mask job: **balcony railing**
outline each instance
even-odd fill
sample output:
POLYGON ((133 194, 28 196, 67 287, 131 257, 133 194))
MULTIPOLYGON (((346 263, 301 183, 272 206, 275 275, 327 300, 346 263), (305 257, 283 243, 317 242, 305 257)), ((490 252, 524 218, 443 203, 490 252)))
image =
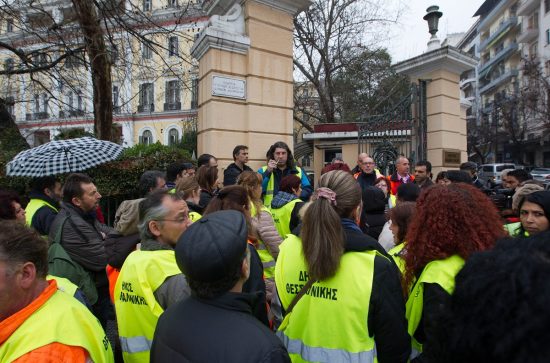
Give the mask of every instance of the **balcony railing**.
POLYGON ((533 12, 540 7, 540 0, 524 0, 520 2, 520 3, 517 10, 517 15, 521 16, 525 16, 529 15, 533 12))
POLYGON ((479 31, 482 32, 486 29, 490 27, 498 17, 500 15, 512 4, 513 0, 502 0, 496 3, 498 4, 488 13, 485 17, 480 20, 478 27, 479 31))
POLYGON ((519 43, 529 43, 537 37, 539 33, 539 29, 538 26, 531 26, 521 31, 523 32, 518 35, 518 39, 517 37, 519 43))
POLYGON ((137 112, 143 113, 148 112, 154 112, 154 105, 152 102, 151 104, 139 105, 138 104, 137 112))
POLYGON ((26 113, 26 121, 39 120, 47 119, 49 118, 49 114, 46 112, 37 112, 33 113, 26 113))
POLYGON ((175 102, 173 103, 164 103, 164 111, 168 111, 181 110, 181 103, 179 102, 175 102))
POLYGON ((485 63, 480 65, 478 70, 479 78, 482 78, 488 69, 493 65, 505 59, 511 55, 518 50, 518 43, 513 42, 501 50, 491 58, 485 63))
POLYGON ((480 94, 484 94, 492 90, 512 77, 517 76, 518 74, 518 70, 516 69, 509 69, 502 74, 494 78, 494 79, 484 86, 480 87, 479 92, 480 94))
POLYGON ((85 115, 85 111, 83 110, 68 110, 66 111, 60 111, 59 113, 59 117, 62 118, 81 117, 85 115))
POLYGON ((480 50, 484 49, 489 45, 500 37, 506 32, 510 30, 513 26, 517 25, 518 20, 515 16, 509 18, 502 22, 498 28, 487 38, 480 43, 480 50))

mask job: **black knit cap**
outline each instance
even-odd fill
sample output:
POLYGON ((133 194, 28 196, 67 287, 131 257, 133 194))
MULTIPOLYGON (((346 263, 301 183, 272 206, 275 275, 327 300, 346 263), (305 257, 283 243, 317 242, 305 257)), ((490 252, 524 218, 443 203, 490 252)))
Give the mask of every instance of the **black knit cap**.
POLYGON ((225 210, 208 214, 191 225, 182 235, 179 239, 175 249, 176 263, 185 276, 196 281, 210 283, 218 281, 230 274, 234 274, 235 270, 242 261, 246 252, 248 231, 244 215, 240 212, 232 210, 225 210))
POLYGON ((550 191, 538 191, 533 193, 529 194, 525 197, 524 201, 528 201, 539 205, 543 210, 546 217, 546 218, 550 220, 550 191))

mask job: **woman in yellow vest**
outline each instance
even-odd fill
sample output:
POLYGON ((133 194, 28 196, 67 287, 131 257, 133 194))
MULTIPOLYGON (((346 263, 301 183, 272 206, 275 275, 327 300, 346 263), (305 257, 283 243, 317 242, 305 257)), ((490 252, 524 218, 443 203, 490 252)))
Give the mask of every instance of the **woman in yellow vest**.
POLYGON ((520 202, 518 207, 520 218, 520 224, 516 225, 516 228, 511 227, 507 228, 511 236, 526 237, 540 233, 550 229, 550 191, 537 191, 526 196, 520 202))
POLYGON ((194 222, 201 218, 203 210, 199 205, 201 189, 198 183, 194 177, 185 177, 178 182, 176 186, 176 191, 182 193, 184 199, 189 209, 189 217, 193 223, 194 222))
POLYGON ((463 266, 466 259, 475 252, 486 250, 493 247, 497 239, 505 235, 497 209, 489 199, 475 187, 461 182, 448 185, 435 185, 427 189, 417 201, 417 210, 408 231, 405 259, 405 269, 403 285, 407 292, 406 315, 408 323, 408 331, 412 338, 412 347, 411 360, 444 361, 445 351, 441 338, 446 328, 441 318, 448 307, 455 285, 455 277, 463 266))
POLYGON ((408 227, 416 210, 416 202, 402 202, 394 208, 390 210, 389 215, 390 223, 390 229, 393 234, 395 247, 388 251, 388 254, 393 258, 401 273, 404 273, 404 256, 406 252, 406 244, 405 239, 408 229, 408 227))
POLYGON ((267 301, 270 302, 274 288, 274 272, 275 264, 279 251, 279 246, 282 242, 282 239, 274 224, 273 219, 268 209, 263 206, 261 198, 262 188, 261 175, 252 171, 244 171, 237 179, 237 185, 241 186, 246 190, 249 201, 251 221, 255 229, 258 236, 256 247, 263 265, 264 274, 266 279, 267 301))
POLYGON ((304 203, 299 197, 302 191, 301 186, 301 180, 295 175, 288 175, 282 178, 279 188, 279 191, 272 200, 270 210, 272 216, 276 227, 280 235, 284 238, 298 225, 300 220, 299 216, 299 212, 304 203))
POLYGON ((287 313, 277 333, 285 345, 293 362, 406 362, 410 353, 410 338, 406 332, 405 311, 398 270, 376 240, 362 233, 357 224, 361 208, 361 189, 351 174, 341 171, 331 171, 321 176, 318 189, 314 192, 311 203, 306 206, 300 236, 290 234, 282 244, 276 266, 275 276, 278 295, 282 307, 287 313))

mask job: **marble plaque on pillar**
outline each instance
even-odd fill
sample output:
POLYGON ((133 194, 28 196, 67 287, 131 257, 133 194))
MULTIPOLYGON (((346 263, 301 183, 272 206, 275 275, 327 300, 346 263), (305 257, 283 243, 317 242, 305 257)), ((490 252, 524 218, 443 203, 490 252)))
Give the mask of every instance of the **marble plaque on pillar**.
POLYGON ((247 80, 217 75, 212 77, 212 96, 232 98, 240 99, 245 100, 246 98, 246 81, 247 80))

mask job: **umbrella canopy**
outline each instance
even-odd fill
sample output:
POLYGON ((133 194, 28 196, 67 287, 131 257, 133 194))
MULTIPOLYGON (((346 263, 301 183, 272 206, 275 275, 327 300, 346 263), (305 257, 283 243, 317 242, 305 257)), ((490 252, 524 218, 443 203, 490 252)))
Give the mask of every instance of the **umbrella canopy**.
POLYGON ((28 150, 22 151, 11 161, 7 164, 6 169, 7 175, 12 176, 20 176, 39 177, 58 174, 82 171, 115 159, 122 153, 123 148, 119 145, 112 142, 95 139, 91 137, 82 137, 73 139, 53 141, 28 150))

